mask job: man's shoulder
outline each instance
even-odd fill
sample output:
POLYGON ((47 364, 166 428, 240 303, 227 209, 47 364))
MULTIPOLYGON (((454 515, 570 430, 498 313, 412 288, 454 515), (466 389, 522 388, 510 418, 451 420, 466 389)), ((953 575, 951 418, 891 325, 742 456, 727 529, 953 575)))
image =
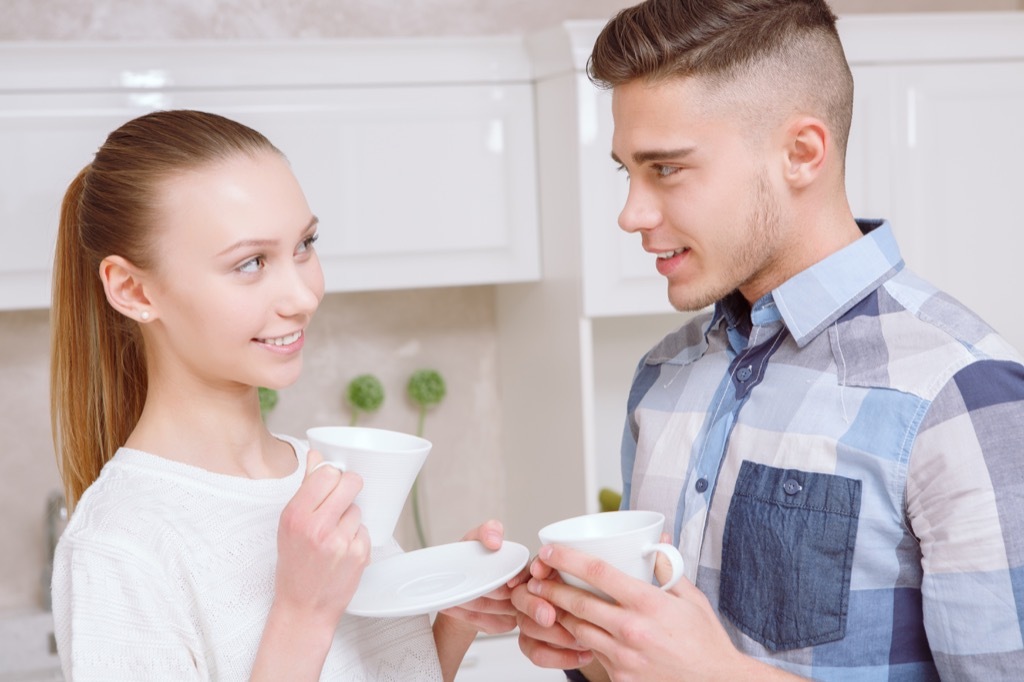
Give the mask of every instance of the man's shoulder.
MULTIPOLYGON (((881 286, 879 294, 880 314, 897 313, 893 324, 906 326, 908 333, 921 332, 921 336, 933 345, 948 345, 961 351, 974 360, 1001 360, 1021 362, 1022 358, 1019 352, 976 312, 948 293, 940 289, 911 271, 905 269, 881 286)), ((930 350, 927 346, 916 350, 930 350)))
POLYGON ((1023 361, 1018 351, 972 310, 953 297, 911 272, 903 270, 885 282, 838 321, 831 341, 837 365, 841 367, 841 380, 848 385, 895 389, 931 400, 955 375, 971 365, 988 361, 1000 361, 1018 365, 1023 361))

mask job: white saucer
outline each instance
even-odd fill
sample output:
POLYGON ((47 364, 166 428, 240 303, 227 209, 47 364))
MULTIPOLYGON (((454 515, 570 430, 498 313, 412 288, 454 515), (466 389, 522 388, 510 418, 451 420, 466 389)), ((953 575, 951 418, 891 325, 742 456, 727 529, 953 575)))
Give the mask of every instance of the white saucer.
POLYGON ((370 565, 365 569, 358 587, 347 609, 348 614, 375 617, 395 617, 425 614, 461 604, 483 595, 500 586, 519 572, 529 561, 529 550, 523 545, 506 541, 498 551, 488 550, 478 541, 462 541, 395 555, 370 565))

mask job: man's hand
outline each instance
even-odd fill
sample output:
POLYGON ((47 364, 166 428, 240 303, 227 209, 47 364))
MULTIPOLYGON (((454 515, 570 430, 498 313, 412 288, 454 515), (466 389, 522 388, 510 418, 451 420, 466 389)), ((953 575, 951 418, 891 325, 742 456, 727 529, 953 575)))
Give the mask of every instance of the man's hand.
MULTIPOLYGON (((527 618, 521 617, 521 647, 537 665, 572 668, 586 666, 586 652, 591 651, 609 677, 619 682, 642 680, 646 682, 673 682, 677 680, 798 679, 741 654, 734 646, 704 594, 685 578, 667 591, 628 576, 602 561, 560 545, 543 546, 531 569, 532 579, 513 594, 513 602, 527 618), (610 603, 586 591, 571 587, 556 579, 555 570, 571 573, 612 597, 616 603, 610 603)), ((671 565, 660 555, 656 564, 656 576, 660 582, 671 577, 671 565)), ((593 665, 584 669, 589 678, 593 665)))

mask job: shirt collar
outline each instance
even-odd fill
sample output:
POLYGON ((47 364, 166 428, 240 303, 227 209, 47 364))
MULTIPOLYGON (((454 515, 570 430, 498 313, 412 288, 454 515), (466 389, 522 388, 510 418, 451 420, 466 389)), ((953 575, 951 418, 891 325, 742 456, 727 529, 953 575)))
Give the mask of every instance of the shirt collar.
MULTIPOLYGON (((760 299, 752 307, 754 315, 761 311, 769 319, 776 308, 796 343, 802 347, 877 288, 882 283, 905 266, 890 225, 886 220, 857 220, 858 225, 864 236, 796 275, 760 299)), ((741 325, 739 308, 746 308, 737 291, 717 303, 709 329, 724 319, 732 328, 741 325)))
POLYGON ((786 281, 771 293, 790 333, 801 348, 905 266, 890 225, 887 221, 858 220, 858 225, 864 236, 786 281))

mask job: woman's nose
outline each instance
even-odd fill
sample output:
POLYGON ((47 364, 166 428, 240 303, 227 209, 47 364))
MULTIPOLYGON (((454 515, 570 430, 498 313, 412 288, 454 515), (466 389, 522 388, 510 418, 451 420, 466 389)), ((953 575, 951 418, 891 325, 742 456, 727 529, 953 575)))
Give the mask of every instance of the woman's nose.
POLYGON ((282 285, 281 308, 282 315, 311 315, 317 308, 323 296, 324 288, 323 274, 318 261, 313 260, 290 267, 282 285))

